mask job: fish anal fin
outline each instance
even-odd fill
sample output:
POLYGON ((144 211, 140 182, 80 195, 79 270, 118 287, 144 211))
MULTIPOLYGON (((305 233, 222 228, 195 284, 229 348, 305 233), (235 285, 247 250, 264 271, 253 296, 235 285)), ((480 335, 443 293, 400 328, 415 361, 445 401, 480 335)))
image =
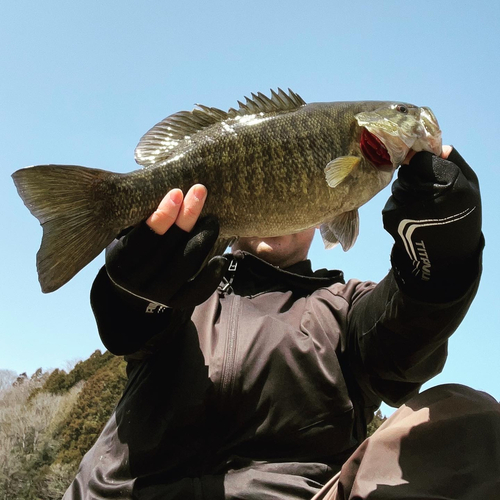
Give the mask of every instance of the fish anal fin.
POLYGON ((329 223, 324 223, 320 228, 320 230, 326 249, 333 248, 336 244, 340 243, 344 251, 348 251, 354 244, 359 233, 359 214, 357 209, 340 214, 330 221, 329 223))
POLYGON ((331 230, 328 223, 323 223, 320 227, 320 233, 322 237, 325 249, 329 249, 333 248, 338 245, 339 241, 337 237, 335 235, 331 230))
POLYGON ((347 176, 359 165, 361 158, 354 156, 345 156, 336 158, 328 163, 325 168, 325 172, 326 180, 330 188, 334 188, 344 181, 347 176))

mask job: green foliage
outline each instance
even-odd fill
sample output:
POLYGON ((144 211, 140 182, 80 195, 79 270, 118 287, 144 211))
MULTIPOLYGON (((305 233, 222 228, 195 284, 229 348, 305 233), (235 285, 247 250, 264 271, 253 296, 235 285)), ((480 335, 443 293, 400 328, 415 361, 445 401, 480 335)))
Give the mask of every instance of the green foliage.
POLYGON ((41 383, 34 379, 23 378, 21 382, 19 380, 7 391, 2 394, 0 417, 0 491, 5 499, 36 499, 41 498, 37 492, 39 488, 41 479, 40 472, 48 464, 54 460, 58 445, 48 430, 51 423, 58 415, 62 396, 56 396, 40 392, 36 397, 29 399, 32 392, 41 383))
POLYGON ((377 410, 372 421, 368 424, 367 429, 367 437, 371 436, 387 419, 387 417, 383 416, 380 410, 377 410))
POLYGON ((126 381, 124 360, 107 353, 96 351, 88 359, 79 363, 67 374, 63 369, 45 373, 40 368, 29 378, 25 373, 16 377, 6 371, 0 374, 4 383, 0 392, 0 500, 59 500, 74 477, 83 454, 91 447, 111 414, 123 390, 126 381))
POLYGON ((84 454, 93 444, 109 418, 123 391, 126 381, 125 367, 123 361, 118 358, 111 358, 109 362, 97 370, 94 375, 89 378, 80 394, 76 403, 67 417, 62 423, 60 430, 61 446, 57 461, 66 464, 81 460, 84 454))
POLYGON ((82 380, 86 381, 91 377, 101 368, 111 361, 115 357, 107 351, 103 355, 100 350, 96 350, 87 360, 77 363, 73 369, 68 374, 63 370, 56 369, 49 375, 42 388, 45 391, 54 394, 61 394, 67 391, 82 380))

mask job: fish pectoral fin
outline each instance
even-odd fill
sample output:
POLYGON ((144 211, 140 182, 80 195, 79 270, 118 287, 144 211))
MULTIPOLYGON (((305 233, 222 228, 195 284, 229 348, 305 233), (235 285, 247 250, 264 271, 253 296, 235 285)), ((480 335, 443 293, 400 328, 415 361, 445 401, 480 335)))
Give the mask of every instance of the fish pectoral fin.
POLYGON ((357 208, 349 212, 346 212, 335 217, 332 221, 321 225, 320 230, 326 250, 332 248, 340 242, 341 245, 344 251, 348 251, 354 244, 359 233, 359 214, 357 208))
POLYGON ((328 163, 325 168, 325 172, 326 180, 330 188, 334 188, 344 181, 347 176, 359 165, 361 158, 354 156, 344 156, 336 158, 328 163))

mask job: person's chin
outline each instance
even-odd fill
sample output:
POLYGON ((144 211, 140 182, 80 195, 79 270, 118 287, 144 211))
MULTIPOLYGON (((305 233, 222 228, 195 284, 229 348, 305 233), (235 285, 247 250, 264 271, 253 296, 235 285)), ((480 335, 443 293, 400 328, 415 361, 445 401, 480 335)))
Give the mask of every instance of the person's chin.
POLYGON ((247 238, 240 240, 236 246, 236 248, 250 253, 274 265, 278 265, 282 258, 282 253, 286 248, 286 237, 281 236, 279 237, 270 237, 266 238, 254 237, 247 238))
POLYGON ((307 257, 307 253, 314 234, 314 229, 298 233, 273 237, 252 237, 242 238, 234 245, 233 249, 246 251, 264 260, 273 265, 281 267, 287 267, 307 257))
POLYGON ((255 248, 257 252, 262 253, 273 253, 278 252, 287 246, 287 241, 291 238, 284 236, 278 237, 273 237, 261 239, 255 242, 255 248))
POLYGON ((273 265, 282 267, 287 265, 294 252, 291 252, 290 243, 293 237, 285 236, 278 237, 274 237, 261 239, 255 242, 254 241, 253 254, 273 265))

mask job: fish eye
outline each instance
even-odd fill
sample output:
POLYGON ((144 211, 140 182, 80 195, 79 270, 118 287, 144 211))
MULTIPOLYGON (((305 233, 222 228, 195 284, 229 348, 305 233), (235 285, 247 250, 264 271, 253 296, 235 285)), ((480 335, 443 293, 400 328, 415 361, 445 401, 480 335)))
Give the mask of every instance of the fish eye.
POLYGON ((408 114, 408 110, 407 106, 401 104, 396 106, 396 110, 402 113, 407 114, 408 114))

